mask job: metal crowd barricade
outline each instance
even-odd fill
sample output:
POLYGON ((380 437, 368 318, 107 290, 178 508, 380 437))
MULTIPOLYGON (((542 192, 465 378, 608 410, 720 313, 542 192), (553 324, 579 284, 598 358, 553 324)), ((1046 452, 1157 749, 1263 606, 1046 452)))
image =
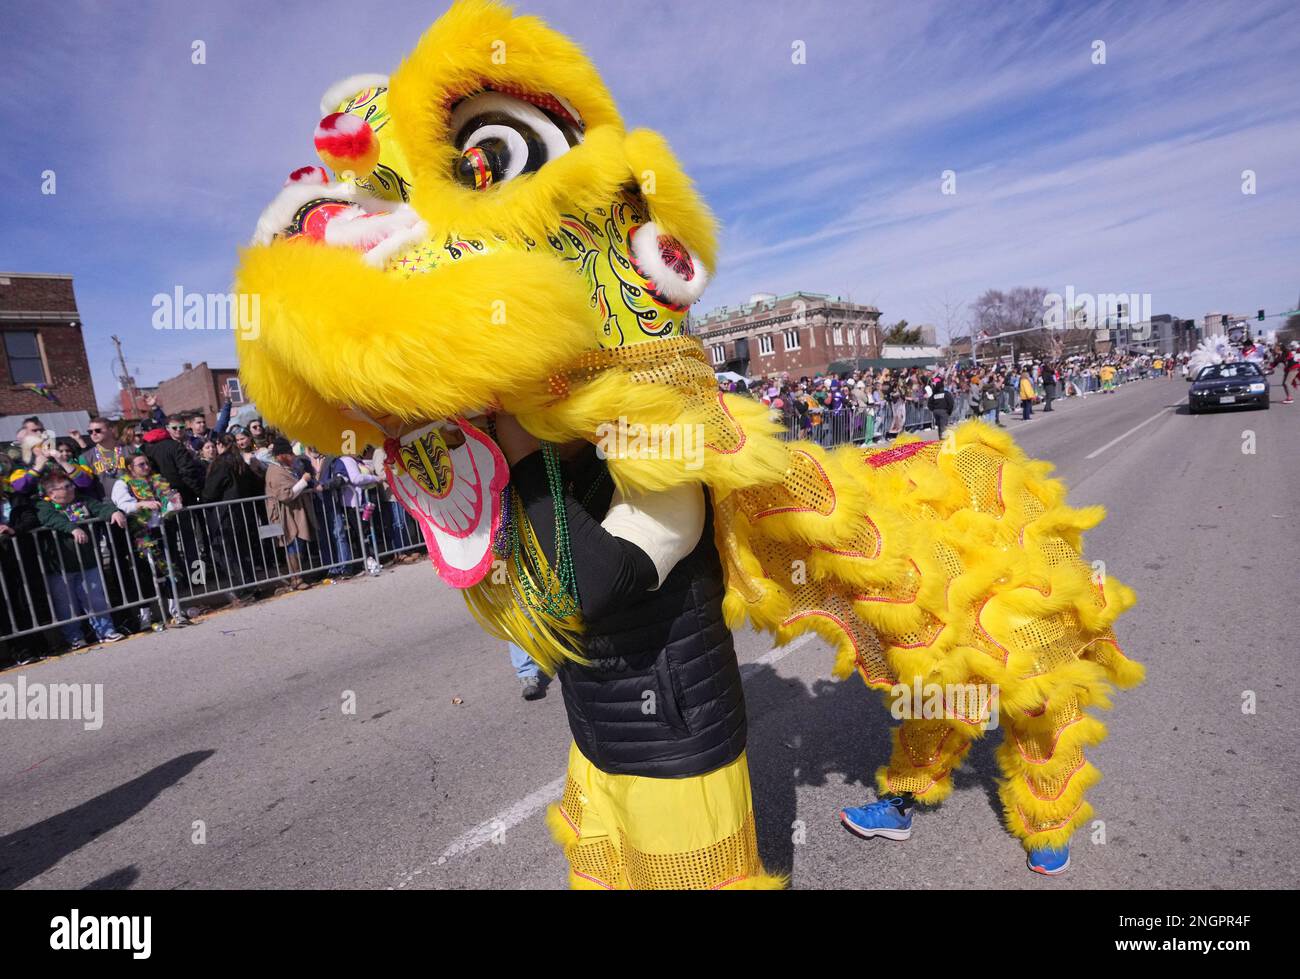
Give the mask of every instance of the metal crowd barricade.
POLYGON ((426 546, 415 522, 380 484, 355 488, 354 505, 345 504, 339 490, 305 493, 301 499, 312 510, 313 540, 299 550, 299 565, 293 567, 279 539, 283 529, 268 522, 265 496, 184 507, 167 513, 152 531, 153 547, 138 546, 139 532, 130 522, 125 530, 102 518, 76 522, 92 538, 86 545, 60 544, 67 535, 46 527, 0 537, 0 640, 10 640, 104 616, 111 618, 148 608, 148 619, 136 618, 123 627, 133 630, 153 625, 166 626, 184 606, 213 595, 239 592, 304 576, 365 570, 377 573, 384 562, 426 546))
MULTIPOLYGON (((822 413, 818 422, 811 421, 808 415, 795 415, 784 422, 784 437, 788 440, 804 439, 828 447, 849 443, 866 444, 886 440, 894 417, 892 405, 884 403, 870 406, 864 411, 849 410, 838 414, 828 411, 822 413)), ((936 428, 934 416, 926 404, 909 401, 905 402, 903 431, 910 432, 936 428)), ((954 396, 955 406, 949 424, 954 424, 971 416, 969 403, 964 396, 954 396)))
POLYGON ((353 488, 351 504, 343 499, 347 489, 309 489, 297 498, 308 510, 312 536, 309 541, 297 541, 295 563, 282 542, 283 527, 270 523, 266 509, 267 496, 183 507, 166 515, 163 538, 169 581, 182 604, 215 594, 234 593, 314 575, 347 576, 366 570, 376 574, 386 558, 425 547, 421 533, 404 509, 377 484, 353 488))
POLYGON ((0 619, 0 639, 12 639, 87 621, 153 605, 160 600, 156 580, 141 571, 147 571, 125 532, 113 526, 105 517, 75 523, 91 537, 87 545, 70 545, 76 557, 75 566, 70 566, 60 542, 69 535, 47 527, 0 538, 0 595, 4 607, 0 619), (90 547, 95 559, 88 561, 85 548, 90 547))
POLYGON ((828 447, 851 443, 864 444, 881 438, 882 429, 879 414, 873 410, 862 411, 848 409, 840 413, 822 412, 819 422, 812 422, 807 415, 794 415, 783 422, 783 437, 788 441, 803 439, 828 447))

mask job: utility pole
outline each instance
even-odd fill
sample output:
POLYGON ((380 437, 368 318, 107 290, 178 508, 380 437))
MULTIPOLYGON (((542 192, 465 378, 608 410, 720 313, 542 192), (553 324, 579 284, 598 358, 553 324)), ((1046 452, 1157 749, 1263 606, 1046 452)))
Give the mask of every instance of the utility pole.
POLYGON ((131 415, 135 412, 138 405, 139 393, 134 381, 130 375, 125 362, 121 341, 118 336, 114 335, 110 337, 116 349, 118 364, 120 369, 119 380, 120 390, 128 391, 130 395, 131 415))

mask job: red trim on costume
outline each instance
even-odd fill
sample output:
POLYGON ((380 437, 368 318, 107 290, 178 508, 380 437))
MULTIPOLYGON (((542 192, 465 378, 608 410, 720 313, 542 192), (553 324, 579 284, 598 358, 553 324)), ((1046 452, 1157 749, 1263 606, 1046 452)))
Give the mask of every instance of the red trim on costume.
POLYGON ((1003 646, 994 639, 983 626, 981 619, 982 613, 988 602, 995 596, 991 595, 986 597, 975 614, 975 623, 983 637, 1000 650, 1003 652, 1002 664, 1004 667, 1009 659, 1010 651, 1003 646))
POLYGON ((764 517, 786 513, 815 513, 828 517, 834 513, 837 505, 837 498, 833 484, 828 478, 824 469, 816 459, 809 453, 803 450, 791 450, 791 455, 798 454, 807 457, 826 483, 831 495, 831 509, 824 514, 812 507, 778 507, 760 512, 753 517, 755 521, 764 517))
POLYGON ((905 728, 900 726, 898 732, 900 742, 907 753, 913 768, 926 769, 937 763, 942 753, 944 745, 953 732, 951 727, 946 729, 931 758, 923 764, 919 765, 912 760, 912 754, 904 736, 905 728))
POLYGON ((1027 773, 1022 776, 1031 795, 1040 801, 1045 801, 1049 802, 1058 800, 1063 794, 1068 787, 1073 778, 1084 766, 1087 762, 1086 758, 1082 758, 1078 766, 1070 772, 1060 790, 1055 796, 1041 796, 1035 791, 1027 773))
POLYGON ((615 890, 613 886, 590 875, 577 870, 571 867, 571 872, 576 876, 593 883, 607 890, 615 890))
POLYGON ((483 82, 478 89, 448 95, 444 102, 444 108, 449 112, 456 102, 483 92, 497 92, 515 97, 548 111, 562 119, 580 133, 585 132, 585 125, 577 119, 551 94, 533 92, 513 83, 496 81, 491 83, 483 82))
POLYGON ((883 538, 878 527, 868 515, 863 513, 862 518, 869 525, 876 536, 876 546, 875 553, 869 555, 859 551, 840 550, 820 545, 812 545, 816 549, 840 556, 868 559, 874 559, 879 558, 883 550, 883 538))
POLYGON ((738 434, 739 441, 735 448, 730 450, 725 450, 707 442, 704 447, 716 453, 726 455, 739 453, 747 441, 747 435, 743 427, 736 423, 734 418, 727 406, 721 391, 717 396, 720 407, 738 434))
POLYGON ((1062 733, 1071 726, 1083 720, 1085 716, 1081 711, 1079 715, 1057 730, 1048 756, 1043 759, 1033 759, 1025 753, 1019 737, 1013 733, 1019 752, 1024 760, 1030 764, 1041 765, 1049 763, 1052 759, 1058 746, 1062 733))
MULTIPOLYGON (((812 616, 821 616, 831 620, 842 630, 848 639, 854 651, 854 660, 858 664, 860 673, 865 672, 861 669, 866 665, 862 657, 855 635, 845 622, 833 613, 815 609, 802 612, 788 618, 781 623, 782 628, 789 626, 802 619, 812 616)), ((887 675, 875 678, 863 677, 868 684, 890 679, 887 675)))
POLYGON ((1023 811, 1018 805, 1015 809, 1025 829, 1030 835, 1057 830, 1062 828, 1070 822, 1082 807, 1083 803, 1081 802, 1066 818, 1059 823, 1048 827, 1040 828, 1030 829, 1030 823, 1023 811))
POLYGON ((865 461, 875 468, 879 468, 909 459, 927 446, 937 444, 937 440, 928 440, 897 446, 865 456, 865 461))
MULTIPOLYGON (((918 601, 921 584, 918 580, 916 591, 910 599, 894 599, 881 596, 857 595, 852 596, 854 601, 875 602, 890 604, 909 605, 914 604, 918 601)), ((908 562, 916 573, 918 578, 923 577, 918 566, 915 564, 914 560, 909 558, 908 562)))

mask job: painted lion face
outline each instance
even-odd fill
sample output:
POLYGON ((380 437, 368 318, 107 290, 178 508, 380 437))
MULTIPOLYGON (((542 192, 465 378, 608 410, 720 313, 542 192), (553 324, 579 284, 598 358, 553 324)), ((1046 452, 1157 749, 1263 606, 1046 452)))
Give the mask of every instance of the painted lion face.
MULTIPOLYGON (((541 435, 548 404, 570 392, 556 390, 555 375, 595 348, 627 346, 682 335, 688 308, 704 291, 715 250, 713 221, 661 137, 648 131, 627 132, 603 81, 578 47, 540 22, 484 0, 461 0, 433 25, 393 76, 355 76, 327 91, 314 141, 325 165, 297 169, 261 218, 252 244, 241 256, 237 289, 259 296, 259 322, 241 328, 239 346, 244 385, 269 421, 294 436, 333 452, 357 452, 365 444, 386 445, 386 456, 433 461, 411 447, 434 432, 447 449, 449 471, 477 465, 485 497, 496 475, 482 472, 484 440, 473 437, 490 411, 504 407, 541 435)), ((453 531, 456 518, 429 488, 436 483, 402 467, 416 512, 453 531)), ((592 437, 581 429, 548 436, 592 437)))

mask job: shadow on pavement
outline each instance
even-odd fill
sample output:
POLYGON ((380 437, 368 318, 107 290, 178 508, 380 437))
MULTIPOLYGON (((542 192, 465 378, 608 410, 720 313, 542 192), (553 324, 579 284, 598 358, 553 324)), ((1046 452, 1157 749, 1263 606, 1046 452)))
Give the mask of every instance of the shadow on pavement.
MULTIPOLYGON (((844 681, 819 679, 808 688, 801 679, 781 677, 771 666, 743 665, 749 725, 748 752, 761 857, 768 872, 792 874, 797 821, 803 820, 803 833, 839 831, 838 808, 816 813, 797 810, 797 789, 802 786, 824 786, 831 775, 847 784, 846 796, 835 805, 858 805, 876 798, 874 774, 878 766, 887 763, 891 749, 890 732, 895 724, 883 695, 867 689, 856 675, 844 681)), ((1004 735, 1000 728, 973 743, 969 756, 954 776, 954 791, 983 788, 997 825, 1001 826, 1002 806, 997 793, 998 770, 994 753, 1004 735)))
POLYGON ((139 878, 140 874, 134 865, 129 865, 102 877, 84 886, 81 890, 122 890, 129 889, 135 881, 139 878))
MULTIPOLYGON (((143 810, 164 790, 178 782, 214 754, 216 750, 203 750, 181 755, 74 808, 0 838, 0 889, 13 889, 41 875, 66 857, 143 810)), ((96 880, 90 887, 128 887, 138 874, 132 866, 96 880)))

